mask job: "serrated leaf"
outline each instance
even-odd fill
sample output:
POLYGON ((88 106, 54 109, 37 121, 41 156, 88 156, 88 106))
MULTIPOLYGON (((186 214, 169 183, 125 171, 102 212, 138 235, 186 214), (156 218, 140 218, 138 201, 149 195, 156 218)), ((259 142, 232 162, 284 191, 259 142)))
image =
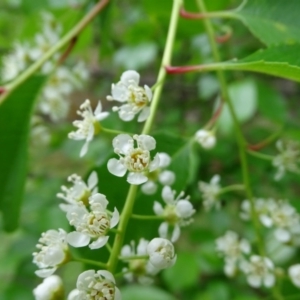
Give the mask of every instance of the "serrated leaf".
POLYGON ((300 42, 300 20, 299 16, 300 6, 300 1, 296 0, 248 0, 246 3, 236 10, 229 13, 229 17, 237 18, 243 22, 256 37, 260 39, 260 41, 268 46, 281 43, 285 43, 300 42))
POLYGON ((1 147, 0 164, 0 208, 3 214, 4 228, 7 231, 12 231, 16 229, 18 225, 19 218, 24 186, 25 182, 27 162, 27 148, 29 125, 32 108, 37 94, 44 81, 44 77, 34 77, 24 82, 20 87, 10 94, 6 100, 0 107, 0 143, 1 147))
POLYGON ((257 72, 300 82, 300 44, 295 44, 293 45, 280 45, 265 49, 260 50, 243 59, 237 60, 237 59, 230 61, 197 66, 179 67, 171 67, 169 70, 170 73, 190 72, 197 71, 203 72, 219 70, 233 70, 257 72))

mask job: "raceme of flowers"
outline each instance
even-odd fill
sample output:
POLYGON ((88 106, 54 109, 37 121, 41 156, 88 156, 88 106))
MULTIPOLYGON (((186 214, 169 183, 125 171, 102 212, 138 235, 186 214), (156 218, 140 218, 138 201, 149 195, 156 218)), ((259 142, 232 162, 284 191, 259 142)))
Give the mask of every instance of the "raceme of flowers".
POLYGON ((146 182, 149 178, 144 173, 152 172, 159 168, 160 163, 160 159, 158 154, 154 155, 153 160, 150 155, 150 151, 156 148, 156 142, 154 138, 148 135, 135 135, 132 137, 127 134, 120 134, 113 139, 113 144, 114 152, 119 155, 119 160, 115 158, 110 159, 107 165, 109 172, 118 177, 123 177, 126 173, 128 171, 127 181, 131 184, 139 185, 146 182))
POLYGON ((170 236, 170 240, 173 242, 177 241, 180 235, 180 227, 188 225, 193 221, 192 216, 195 212, 195 210, 189 200, 188 196, 184 197, 184 192, 180 193, 175 199, 175 191, 172 191, 169 186, 165 186, 162 191, 162 198, 166 205, 164 209, 160 202, 155 201, 154 204, 153 209, 156 215, 165 217, 165 220, 159 227, 159 233, 160 237, 165 238, 169 238, 169 226, 173 226, 173 231, 170 236))
MULTIPOLYGON (((57 62, 61 54, 56 54, 52 60, 46 62, 41 68, 40 72, 45 75, 50 75, 49 78, 41 92, 39 99, 38 109, 44 114, 48 116, 54 122, 65 118, 69 110, 69 103, 66 98, 74 90, 82 87, 83 83, 87 80, 88 76, 87 70, 83 62, 78 62, 71 70, 63 65, 57 66, 57 62)), ((0 77, 5 82, 13 80, 32 63, 39 59, 54 45, 58 42, 62 33, 62 27, 55 19, 52 15, 47 12, 42 14, 42 27, 41 32, 35 35, 34 42, 30 43, 16 43, 12 52, 4 56, 2 60, 2 65, 0 77)))

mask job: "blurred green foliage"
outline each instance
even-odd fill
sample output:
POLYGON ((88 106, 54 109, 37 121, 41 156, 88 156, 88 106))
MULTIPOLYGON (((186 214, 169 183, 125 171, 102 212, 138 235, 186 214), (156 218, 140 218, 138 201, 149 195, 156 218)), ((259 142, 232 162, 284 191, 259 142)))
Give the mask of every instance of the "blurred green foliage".
MULTIPOLYGON (((129 185, 124 179, 113 176, 107 171, 106 162, 113 154, 111 143, 113 136, 101 135, 92 142, 88 153, 84 159, 79 159, 80 144, 67 139, 67 133, 72 129, 71 122, 76 118, 76 110, 86 97, 95 103, 109 94, 111 83, 116 82, 123 71, 132 68, 140 71, 142 83, 151 86, 155 83, 165 42, 172 1, 125 1, 113 1, 81 35, 66 64, 71 65, 80 58, 85 60, 89 69, 90 80, 86 88, 71 95, 72 108, 67 121, 56 124, 44 119, 52 135, 50 147, 31 145, 28 175, 22 208, 12 202, 13 210, 3 209, 6 215, 2 217, 1 228, 6 229, 5 220, 13 220, 18 216, 11 213, 21 208, 20 227, 14 234, 1 231, 0 266, 0 299, 11 300, 19 299, 26 300, 33 299, 32 290, 40 281, 34 274, 35 267, 32 263, 32 254, 40 234, 48 229, 69 228, 65 216, 59 209, 56 194, 72 172, 84 176, 95 169, 99 177, 99 191, 108 197, 110 208, 116 206, 121 210, 129 185)), ((216 255, 214 240, 229 229, 245 234, 252 241, 254 237, 252 226, 241 221, 236 214, 244 195, 238 192, 223 196, 222 210, 205 213, 203 209, 197 185, 198 180, 209 181, 214 174, 222 174, 222 186, 241 182, 241 173, 231 120, 225 107, 219 122, 217 147, 208 152, 190 142, 195 132, 207 123, 218 104, 218 83, 214 73, 204 74, 192 74, 168 76, 163 92, 153 132, 157 142, 157 150, 169 153, 173 159, 170 169, 176 172, 177 179, 173 187, 179 192, 183 190, 191 196, 191 200, 198 212, 194 223, 184 231, 177 245, 178 260, 176 265, 159 275, 154 286, 145 287, 120 283, 123 299, 166 300, 180 299, 203 300, 249 300, 262 299, 267 293, 246 287, 245 278, 227 279, 223 273, 223 260, 216 255)), ((226 73, 231 97, 248 141, 255 144, 283 127, 285 136, 300 141, 299 123, 300 115, 298 100, 300 93, 299 87, 296 83, 264 75, 251 75, 237 71, 226 73)), ((91 8, 95 1, 78 1, 83 5, 73 7, 68 0, 1 0, 0 5, 0 56, 8 53, 16 41, 25 41, 32 38, 39 29, 40 12, 49 11, 61 21, 65 33, 91 8)), ((173 56, 174 65, 186 65, 206 63, 212 61, 210 48, 201 21, 180 19, 173 56)), ((273 184, 274 168, 267 162, 250 157, 251 182, 256 196, 290 199, 299 211, 299 176, 288 174, 281 182, 273 184)), ((223 59, 242 58, 263 47, 259 40, 251 36, 248 29, 235 20, 213 21, 217 29, 225 25, 232 28, 233 36, 226 44, 218 45, 223 59)), ((158 222, 141 223, 135 220, 130 222, 125 242, 142 237, 150 239, 157 233, 158 222)), ((78 274, 83 267, 77 263, 71 263, 57 271, 64 279, 67 292, 74 288, 78 274)), ((104 127, 138 133, 142 125, 134 122, 122 123, 114 113, 102 123, 104 127)), ((134 212, 142 214, 152 212, 153 200, 160 200, 160 188, 154 196, 138 195, 134 212)), ((209 10, 213 11, 237 7, 241 3, 236 0, 206 1, 209 10)), ((246 13, 249 9, 240 12, 244 22, 263 41, 262 25, 249 19, 246 13)), ((291 251, 299 256, 299 249, 288 249, 280 255, 289 259, 281 261, 284 266, 291 262, 291 251)), ((94 258, 106 259, 107 250, 102 249, 93 251, 94 258)), ((289 294, 297 293, 297 289, 285 281, 282 288, 289 294)), ((194 1, 186 1, 186 10, 198 11, 194 1)), ((271 154, 276 153, 273 143, 264 151, 271 154)), ((79 249, 76 254, 84 256, 88 249, 79 249)), ((111 106, 105 102, 105 110, 111 106)), ((5 127, 1 118, 1 130, 5 127)), ((20 106, 12 101, 12 106, 20 106)), ((28 90, 32 83, 28 82, 28 90)))

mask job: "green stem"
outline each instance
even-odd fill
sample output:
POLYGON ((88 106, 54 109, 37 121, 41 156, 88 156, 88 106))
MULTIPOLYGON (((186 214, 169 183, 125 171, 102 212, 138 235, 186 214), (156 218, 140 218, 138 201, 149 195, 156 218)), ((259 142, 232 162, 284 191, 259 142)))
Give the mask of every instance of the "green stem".
POLYGON ((269 155, 268 155, 254 151, 248 150, 247 152, 251 155, 258 158, 265 160, 271 161, 275 158, 273 156, 269 155))
POLYGON ((118 227, 118 229, 119 233, 115 236, 114 244, 113 245, 112 250, 108 263, 108 270, 112 273, 114 273, 117 265, 119 253, 120 253, 123 243, 126 230, 128 222, 131 216, 136 196, 137 189, 137 185, 131 185, 129 189, 129 190, 122 213, 118 227))
MULTIPOLYGON (((242 133, 235 110, 231 101, 228 93, 227 84, 223 73, 220 69, 216 71, 221 88, 221 92, 223 101, 227 104, 234 124, 235 132, 239 150, 239 154, 241 163, 243 180, 245 187, 246 194, 251 204, 251 213, 256 233, 257 239, 257 245, 261 256, 264 256, 265 254, 263 239, 260 230, 259 219, 257 214, 255 210, 255 205, 250 184, 250 182, 247 157, 245 149, 246 145, 246 142, 242 133)), ((215 39, 215 34, 214 29, 209 19, 204 19, 203 21, 209 40, 211 46, 214 59, 217 63, 221 61, 220 56, 215 39)), ((206 7, 203 0, 196 0, 199 8, 201 12, 206 13, 206 7)))
MULTIPOLYGON (((150 132, 158 105, 161 92, 163 87, 163 83, 166 76, 165 65, 170 64, 172 51, 174 42, 175 36, 179 15, 179 11, 182 4, 182 0, 173 0, 173 4, 170 21, 166 44, 158 77, 157 82, 161 83, 155 90, 152 101, 151 110, 150 115, 147 120, 142 131, 142 134, 147 134, 150 132)), ((108 263, 108 270, 113 273, 114 273, 117 266, 118 258, 120 252, 122 247, 127 226, 129 220, 131 216, 136 196, 137 189, 137 185, 131 185, 127 196, 118 227, 119 233, 116 235, 108 263)))
POLYGON ((170 22, 165 48, 157 80, 159 84, 155 89, 152 101, 151 108, 150 116, 148 117, 142 132, 142 134, 148 134, 150 131, 153 124, 155 115, 157 110, 161 93, 164 85, 164 81, 166 77, 167 71, 166 73, 165 66, 171 65, 171 58, 173 46, 174 43, 176 30, 179 17, 179 12, 182 5, 182 0, 173 0, 173 4, 170 22))
POLYGON ((143 259, 147 259, 150 257, 147 255, 136 255, 134 256, 129 256, 121 257, 120 255, 119 259, 125 261, 130 260, 143 259))
POLYGON ((106 268, 107 266, 107 264, 105 263, 100 262, 92 260, 81 258, 73 257, 73 261, 81 262, 82 263, 94 265, 102 268, 106 268))
POLYGON ((121 134, 125 134, 134 135, 131 133, 125 132, 117 130, 111 129, 106 128, 101 126, 101 131, 108 134, 115 135, 121 134))
POLYGON ((218 195, 224 194, 225 193, 233 191, 243 191, 245 190, 245 186, 241 184, 234 184, 236 185, 232 185, 222 188, 218 193, 218 195))
POLYGON ((144 220, 163 220, 166 219, 162 216, 152 215, 141 215, 133 214, 132 213, 131 218, 135 219, 144 220))
POLYGON ((41 66, 50 59, 53 55, 67 44, 79 34, 97 15, 108 3, 111 0, 102 0, 97 3, 89 13, 77 24, 61 39, 60 39, 58 43, 51 48, 38 60, 22 73, 14 80, 10 83, 5 86, 5 91, 6 91, 0 99, 0 104, 7 99, 8 95, 20 85, 24 82, 40 69, 41 66))

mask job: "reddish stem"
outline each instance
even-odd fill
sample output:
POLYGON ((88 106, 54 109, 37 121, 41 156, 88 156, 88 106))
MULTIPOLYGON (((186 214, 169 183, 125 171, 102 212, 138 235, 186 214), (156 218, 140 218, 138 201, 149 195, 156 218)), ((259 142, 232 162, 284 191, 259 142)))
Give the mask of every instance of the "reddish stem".
POLYGON ((264 141, 261 142, 253 145, 251 144, 250 143, 247 147, 248 149, 253 151, 257 151, 263 148, 268 145, 268 142, 264 141))
POLYGON ((195 65, 193 66, 166 66, 165 68, 167 73, 170 74, 178 74, 191 72, 195 71, 200 70, 204 67, 200 65, 195 65))
POLYGON ((0 95, 5 93, 6 92, 6 88, 2 87, 0 87, 0 95))
POLYGON ((213 126, 216 121, 217 121, 221 114, 224 104, 223 98, 222 100, 221 98, 221 102, 217 110, 216 110, 211 118, 208 122, 206 126, 204 126, 206 127, 204 128, 213 126))
POLYGON ((202 19, 206 17, 206 15, 201 13, 194 13, 186 11, 184 8, 181 8, 180 12, 180 16, 187 19, 202 19))
POLYGON ((219 44, 227 42, 231 37, 232 36, 232 32, 230 31, 228 31, 228 32, 221 36, 219 36, 215 37, 216 42, 221 43, 219 44))
POLYGON ((78 37, 76 36, 71 39, 69 44, 67 48, 63 54, 62 54, 57 63, 57 65, 60 65, 64 63, 64 62, 70 54, 74 47, 78 39, 78 37))

